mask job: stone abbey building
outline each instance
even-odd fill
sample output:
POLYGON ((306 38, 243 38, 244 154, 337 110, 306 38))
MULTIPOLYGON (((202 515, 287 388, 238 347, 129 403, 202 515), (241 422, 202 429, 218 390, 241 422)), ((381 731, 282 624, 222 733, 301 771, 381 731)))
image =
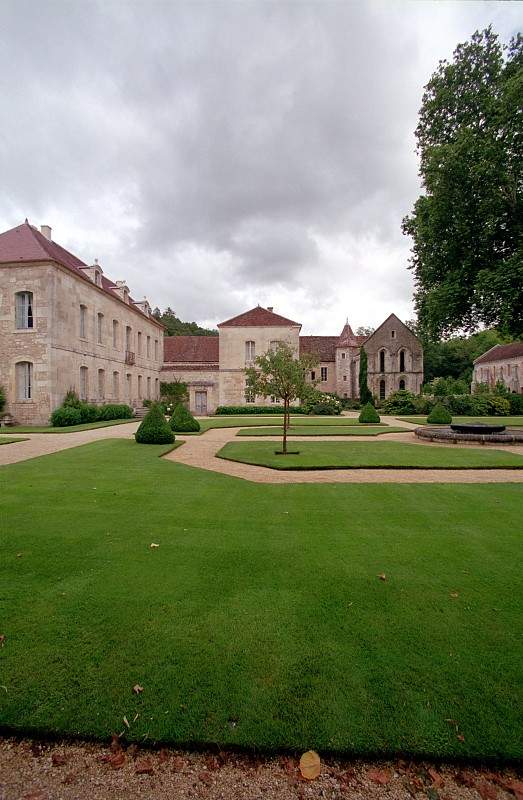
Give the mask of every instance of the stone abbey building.
POLYGON ((124 402, 139 408, 145 399, 158 399, 161 381, 182 381, 188 384, 191 411, 198 414, 212 413, 218 405, 271 404, 271 400, 246 396, 244 370, 260 355, 279 342, 286 342, 298 353, 313 353, 320 361, 311 378, 318 380, 318 388, 348 398, 358 397, 359 350, 363 346, 368 354, 368 385, 374 395, 383 398, 401 387, 418 394, 423 380, 423 352, 418 338, 392 313, 370 337, 355 336, 348 322, 338 336, 300 336, 301 324, 259 306, 219 324, 217 336, 164 336, 164 328, 152 315, 148 300, 137 301, 132 298, 125 280, 110 281, 96 261, 90 266, 52 240, 49 226, 38 230, 27 222, 0 235, 0 384, 6 392, 7 410, 18 423, 46 425, 53 409, 60 405, 67 390, 73 387, 82 399, 93 403, 124 402))

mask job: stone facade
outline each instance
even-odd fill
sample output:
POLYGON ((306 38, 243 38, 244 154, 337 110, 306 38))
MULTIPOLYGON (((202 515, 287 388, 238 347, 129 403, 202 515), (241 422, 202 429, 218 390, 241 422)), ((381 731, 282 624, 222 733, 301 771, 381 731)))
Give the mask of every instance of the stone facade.
POLYGON ((133 302, 123 281, 115 284, 105 278, 99 264, 88 266, 27 224, 0 235, 0 383, 6 391, 8 412, 20 423, 46 425, 53 409, 60 405, 68 389, 75 389, 82 398, 93 403, 118 402, 140 407, 144 398, 159 398, 160 373, 163 362, 163 326, 150 316, 149 304, 133 302), (23 294, 29 297, 31 321, 19 319, 21 312, 17 307, 23 294))
POLYGON ((423 380, 423 352, 419 339, 393 314, 371 336, 356 336, 347 322, 339 336, 300 336, 301 325, 274 313, 272 309, 258 307, 218 325, 219 333, 218 337, 166 337, 166 355, 161 379, 168 381, 179 380, 187 382, 190 394, 190 408, 195 413, 202 413, 202 407, 212 414, 218 405, 272 405, 272 398, 250 397, 246 395, 245 368, 253 364, 255 358, 280 341, 288 343, 296 352, 314 354, 320 361, 312 372, 311 379, 318 381, 317 388, 322 391, 336 393, 342 398, 359 398, 359 362, 361 345, 365 348, 368 358, 368 385, 373 394, 382 398, 401 388, 419 394, 423 380))
POLYGON ((510 344, 495 346, 475 360, 472 381, 472 392, 478 383, 486 384, 492 389, 498 381, 503 383, 510 392, 523 393, 523 342, 514 342, 510 344))

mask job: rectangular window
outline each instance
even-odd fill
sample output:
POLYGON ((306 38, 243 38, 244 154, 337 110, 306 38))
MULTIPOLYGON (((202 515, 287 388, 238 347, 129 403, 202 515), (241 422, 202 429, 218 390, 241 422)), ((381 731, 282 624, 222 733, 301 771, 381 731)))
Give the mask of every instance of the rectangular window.
POLYGON ((114 373, 113 371, 113 398, 118 400, 119 396, 119 373, 115 371, 114 373))
POLYGON ((33 378, 33 365, 29 362, 20 362, 16 364, 16 373, 17 399, 20 401, 32 400, 33 378))
POLYGON ((142 399, 142 377, 140 374, 138 377, 138 398, 141 399, 142 399))
POLYGON ((132 374, 128 373, 126 376, 127 384, 127 395, 129 400, 132 400, 132 374))
POLYGON ((150 343, 151 341, 150 336, 147 336, 146 341, 146 356, 148 360, 150 357, 150 343))
POLYGON ((118 335, 119 325, 117 320, 113 320, 112 326, 113 328, 113 348, 117 348, 118 346, 118 335))
POLYGON ((84 366, 80 368, 80 399, 85 401, 88 397, 88 368, 84 366))
POLYGON ((132 330, 130 326, 126 326, 126 351, 131 351, 132 349, 132 330))
POLYGON ((321 381, 327 381, 327 367, 321 367, 321 381))
POLYGON ((154 345, 154 358, 157 362, 158 360, 158 340, 155 340, 154 345))
POLYGON ((313 382, 316 378, 316 373, 313 369, 311 372, 311 380, 313 380, 313 382))
POLYGON ((396 338, 396 332, 397 331, 393 330, 391 332, 391 338, 394 339, 396 338))
POLYGON ((80 338, 87 338, 86 329, 87 307, 84 305, 80 305, 80 330, 79 332, 80 338))
POLYGON ((346 353, 344 352, 341 353, 341 358, 344 359, 346 358, 346 353))
POLYGON ((347 380, 347 376, 345 374, 343 377, 344 382, 345 381, 347 380))
POLYGON ((251 362, 255 360, 255 341, 245 341, 245 362, 251 362))
POLYGON ((139 331, 137 335, 137 354, 140 355, 142 354, 142 333, 139 331))
POLYGON ((151 378, 149 377, 147 377, 147 399, 150 399, 151 397, 151 378))
POLYGON ((33 296, 32 292, 18 292, 15 296, 15 325, 16 329, 33 329, 33 296))
POLYGON ((277 351, 279 346, 280 346, 280 341, 278 340, 274 340, 270 342, 270 348, 273 352, 277 351))
POLYGON ((100 345, 101 344, 103 343, 103 319, 104 315, 102 313, 98 313, 97 318, 97 341, 100 345))

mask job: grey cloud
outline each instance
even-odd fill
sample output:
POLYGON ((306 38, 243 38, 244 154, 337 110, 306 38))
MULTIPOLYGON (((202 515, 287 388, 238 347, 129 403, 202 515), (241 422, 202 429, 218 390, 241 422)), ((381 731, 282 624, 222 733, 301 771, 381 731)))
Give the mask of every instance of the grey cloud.
POLYGON ((419 189, 412 135, 423 88, 439 58, 450 55, 456 43, 491 21, 506 39, 517 24, 517 4, 291 2, 108 2, 7 1, 3 3, 0 45, 0 222, 5 228, 28 216, 34 221, 55 224, 56 238, 84 257, 99 256, 108 273, 126 276, 138 295, 147 294, 154 304, 171 305, 185 316, 205 320, 238 313, 240 304, 264 297, 278 307, 278 295, 291 301, 298 286, 301 312, 320 327, 329 325, 324 305, 331 302, 334 316, 351 307, 363 315, 356 324, 379 322, 385 304, 409 306, 412 287, 406 265, 409 244, 400 234, 401 217, 410 209, 419 189), (335 243, 342 237, 347 245, 334 260, 318 241, 335 243), (366 241, 373 258, 363 255, 366 241))

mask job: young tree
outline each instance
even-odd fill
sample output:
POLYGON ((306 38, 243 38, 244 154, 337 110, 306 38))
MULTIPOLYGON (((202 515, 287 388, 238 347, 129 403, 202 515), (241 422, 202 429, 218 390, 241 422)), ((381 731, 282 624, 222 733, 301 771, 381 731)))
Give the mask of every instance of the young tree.
POLYGON ((256 358, 254 367, 246 368, 246 390, 255 395, 260 395, 264 397, 275 397, 283 402, 284 410, 282 452, 287 454, 287 437, 290 420, 290 404, 296 400, 305 400, 318 381, 311 381, 309 376, 310 370, 317 366, 318 360, 315 356, 307 355, 297 357, 294 349, 286 343, 280 343, 276 349, 270 350, 256 358))
POLYGON ((517 336, 523 332, 523 117, 521 113, 521 99, 523 91, 523 37, 519 33, 505 49, 490 27, 456 48, 452 62, 442 61, 425 88, 416 134, 424 193, 416 202, 412 214, 403 220, 403 232, 413 237, 411 265, 415 278, 415 303, 422 336, 433 341, 455 332, 476 330, 482 326, 497 326, 501 332, 517 336))
POLYGON ((368 363, 367 354, 363 346, 360 349, 359 376, 359 390, 360 402, 363 406, 372 401, 372 394, 369 389, 367 381, 368 363))

